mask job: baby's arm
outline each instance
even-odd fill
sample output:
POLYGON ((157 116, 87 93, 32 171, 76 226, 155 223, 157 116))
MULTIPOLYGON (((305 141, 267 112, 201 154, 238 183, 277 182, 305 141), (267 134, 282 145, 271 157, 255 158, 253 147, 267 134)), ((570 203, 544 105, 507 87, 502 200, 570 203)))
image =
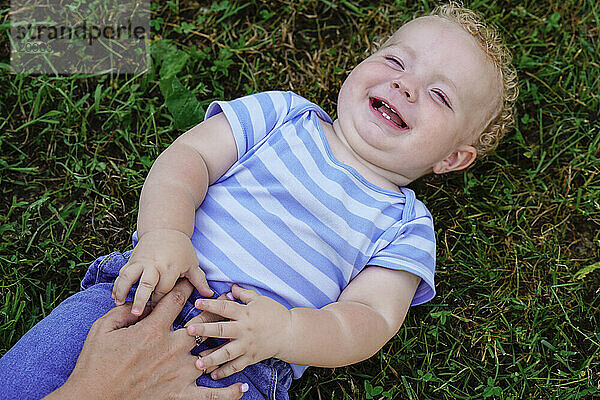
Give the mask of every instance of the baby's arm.
POLYGON ((155 161, 143 186, 140 198, 137 225, 138 242, 127 264, 122 268, 113 288, 113 297, 117 304, 122 304, 132 284, 140 280, 131 313, 139 314, 152 294, 154 303, 172 289, 177 279, 183 276, 187 277, 203 296, 211 296, 212 292, 208 286, 203 272, 198 267, 198 261, 190 239, 194 229, 195 211, 204 199, 208 186, 221 177, 237 159, 237 152, 231 127, 222 113, 208 119, 177 138, 155 161))
POLYGON ((340 295, 338 301, 318 310, 304 308, 292 309, 292 337, 285 357, 295 361, 287 362, 324 367, 334 367, 352 364, 369 358, 382 348, 399 330, 405 318, 420 280, 417 276, 408 272, 373 266, 366 268, 357 275, 340 295))
POLYGON ((242 369, 246 366, 270 357, 275 357, 294 364, 328 367, 344 366, 361 361, 375 354, 400 329, 421 278, 407 272, 369 266, 356 276, 341 294, 338 300, 320 309, 300 308, 287 309, 275 301, 251 291, 234 286, 232 293, 243 301, 246 305, 216 300, 198 300, 197 307, 223 316, 233 321, 204 324, 192 324, 188 326, 188 334, 232 339, 228 344, 213 352, 208 351, 197 364, 198 368, 205 369, 227 363, 212 373, 214 378, 222 378, 242 369))

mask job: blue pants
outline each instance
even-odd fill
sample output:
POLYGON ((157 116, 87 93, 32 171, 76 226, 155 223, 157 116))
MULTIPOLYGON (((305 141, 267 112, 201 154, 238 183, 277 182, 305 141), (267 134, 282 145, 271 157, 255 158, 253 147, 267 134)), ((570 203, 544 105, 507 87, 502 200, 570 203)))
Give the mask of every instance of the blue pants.
MULTIPOLYGON (((93 322, 110 310, 115 305, 110 297, 114 280, 122 266, 127 262, 130 252, 122 254, 116 252, 97 259, 89 268, 81 284, 83 290, 71 296, 60 304, 45 318, 24 335, 0 360, 0 399, 40 399, 64 384, 71 373, 93 322)), ((247 382, 250 389, 244 394, 243 399, 288 399, 288 389, 292 380, 292 371, 288 363, 275 359, 270 359, 247 367, 243 371, 219 380, 212 380, 208 374, 200 376, 197 380, 198 386, 213 387, 225 387, 237 382, 247 382)), ((200 312, 192 306, 199 295, 195 290, 172 325, 176 329, 180 328, 190 319, 200 312)), ((194 349, 193 355, 224 342, 212 339, 207 339, 201 346, 194 349)), ((131 288, 127 300, 132 301, 135 288, 131 288)))

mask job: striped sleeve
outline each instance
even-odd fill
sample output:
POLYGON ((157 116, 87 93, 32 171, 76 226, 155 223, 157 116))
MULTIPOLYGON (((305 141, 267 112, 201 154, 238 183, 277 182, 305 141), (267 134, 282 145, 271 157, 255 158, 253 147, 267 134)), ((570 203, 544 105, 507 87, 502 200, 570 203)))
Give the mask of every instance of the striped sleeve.
POLYGON ((229 101, 216 101, 211 103, 207 110, 205 118, 206 119, 220 112, 224 113, 232 129, 237 148, 239 160, 255 145, 265 138, 268 133, 283 123, 290 110, 292 103, 292 98, 289 92, 269 91, 250 95, 229 101))
POLYGON ((422 216, 402 225, 395 237, 389 244, 379 251, 369 260, 368 265, 379 266, 392 269, 407 271, 420 277, 421 281, 411 303, 412 306, 422 304, 432 299, 435 295, 435 286, 434 281, 436 244, 432 218, 428 216, 422 216))

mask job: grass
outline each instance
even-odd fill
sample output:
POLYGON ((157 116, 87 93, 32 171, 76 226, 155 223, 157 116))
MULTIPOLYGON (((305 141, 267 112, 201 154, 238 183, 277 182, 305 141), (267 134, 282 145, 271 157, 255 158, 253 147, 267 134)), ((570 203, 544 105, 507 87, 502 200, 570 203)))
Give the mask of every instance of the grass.
MULTIPOLYGON (((600 124, 599 45, 600 6, 593 0, 507 1, 470 1, 470 5, 498 25, 514 53, 521 84, 517 124, 496 153, 464 173, 422 179, 412 185, 435 217, 438 243, 437 297, 431 303, 412 309, 402 329, 376 356, 359 364, 334 370, 310 368, 302 379, 294 382, 290 393, 296 399, 488 399, 590 399, 600 394, 600 124)), ((367 54, 372 45, 403 22, 434 7, 433 1, 242 1, 228 0, 211 2, 170 1, 153 5, 153 70, 140 76, 35 76, 0 74, 0 279, 0 355, 65 297, 75 292, 87 267, 99 255, 130 248, 130 235, 134 229, 138 195, 145 175, 156 156, 202 113, 209 101, 270 89, 294 90, 335 114, 336 93, 348 71, 367 54), (182 95, 194 101, 195 113, 182 113, 176 98, 182 95), (167 82, 182 83, 177 96, 160 89, 167 82)), ((0 43, 2 67, 6 71, 10 50, 5 26, 0 43)), ((1 15, 4 24, 9 6, 3 1, 1 15)))

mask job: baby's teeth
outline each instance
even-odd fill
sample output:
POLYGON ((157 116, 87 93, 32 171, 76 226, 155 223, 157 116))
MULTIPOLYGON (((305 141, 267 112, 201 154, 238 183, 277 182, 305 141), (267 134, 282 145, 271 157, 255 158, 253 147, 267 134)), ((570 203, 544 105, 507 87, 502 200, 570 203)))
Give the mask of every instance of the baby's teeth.
POLYGON ((382 112, 382 114, 386 119, 390 120, 391 118, 389 115, 384 112, 382 112))
POLYGON ((388 105, 385 101, 381 101, 383 105, 387 107, 391 112, 396 113, 389 104, 388 105))

